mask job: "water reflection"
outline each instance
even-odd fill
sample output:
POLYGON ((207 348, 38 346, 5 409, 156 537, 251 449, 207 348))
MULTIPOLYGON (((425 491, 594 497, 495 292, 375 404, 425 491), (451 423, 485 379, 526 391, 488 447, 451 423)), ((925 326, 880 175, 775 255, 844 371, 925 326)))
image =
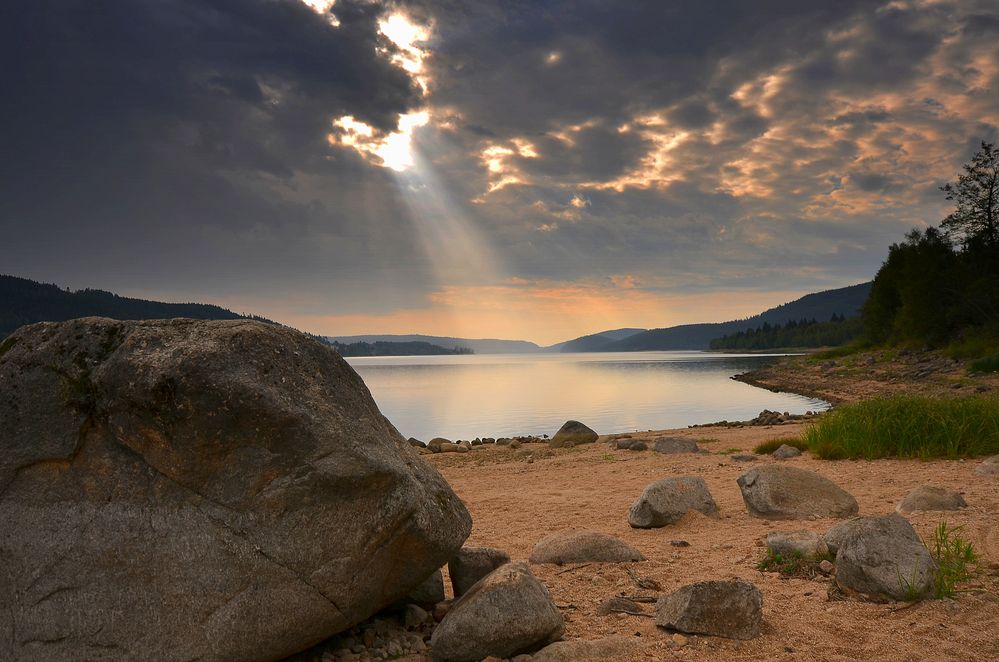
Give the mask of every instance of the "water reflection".
POLYGON ((776 357, 769 355, 730 355, 696 352, 640 352, 594 354, 486 355, 415 357, 362 357, 348 359, 366 383, 383 413, 406 435, 426 439, 437 436, 460 439, 488 436, 553 433, 568 418, 580 419, 599 432, 617 432, 680 427, 718 420, 746 420, 767 409, 796 413, 827 408, 825 402, 797 395, 771 392, 731 380, 731 376, 760 366, 776 357))

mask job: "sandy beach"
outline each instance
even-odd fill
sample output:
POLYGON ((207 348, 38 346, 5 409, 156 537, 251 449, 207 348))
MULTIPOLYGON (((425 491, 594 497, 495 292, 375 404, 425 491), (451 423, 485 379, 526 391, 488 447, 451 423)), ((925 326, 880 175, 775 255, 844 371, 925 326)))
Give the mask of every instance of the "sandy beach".
POLYGON ((466 545, 499 547, 516 559, 527 559, 535 543, 548 533, 569 529, 592 529, 617 536, 640 550, 649 560, 632 564, 532 565, 532 571, 545 583, 566 620, 566 639, 593 639, 622 634, 640 642, 635 651, 613 659, 758 660, 788 659, 807 660, 983 660, 999 658, 999 481, 973 472, 978 461, 823 461, 804 455, 785 462, 825 475, 857 498, 861 515, 888 514, 911 489, 926 483, 960 490, 969 507, 958 512, 915 513, 908 518, 925 541, 941 520, 960 526, 982 556, 981 571, 957 600, 930 600, 918 603, 876 604, 828 597, 829 578, 789 579, 755 568, 764 551, 763 540, 769 531, 808 529, 823 533, 837 521, 832 519, 772 522, 749 516, 735 480, 752 466, 771 461, 766 455, 751 463, 730 460, 730 453, 747 452, 763 440, 799 435, 808 423, 796 422, 775 426, 737 427, 712 426, 632 435, 650 440, 665 434, 693 438, 707 453, 666 455, 651 451, 616 450, 608 440, 567 449, 549 449, 546 444, 526 444, 519 449, 489 445, 475 447, 471 453, 426 455, 426 459, 438 467, 473 515, 474 527, 466 545), (762 636, 743 642, 713 637, 687 636, 685 645, 677 648, 669 633, 654 626, 653 604, 642 605, 649 615, 596 615, 597 604, 612 595, 653 596, 698 580, 740 578, 756 583, 763 593, 764 626, 762 636), (696 475, 705 479, 722 513, 716 520, 692 512, 675 526, 648 530, 631 529, 626 511, 647 484, 662 477, 696 475), (663 591, 640 590, 627 570, 639 577, 657 581, 663 591), (690 546, 673 546, 680 539, 690 546))

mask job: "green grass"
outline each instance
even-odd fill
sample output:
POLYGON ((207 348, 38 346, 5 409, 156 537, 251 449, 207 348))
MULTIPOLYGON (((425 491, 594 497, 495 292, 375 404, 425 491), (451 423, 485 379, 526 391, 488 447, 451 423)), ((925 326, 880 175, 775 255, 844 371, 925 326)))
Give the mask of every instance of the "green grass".
POLYGON ((832 348, 812 354, 809 358, 816 361, 834 359, 851 355, 874 348, 870 342, 863 339, 858 339, 841 346, 832 348))
POLYGON ((757 564, 757 569, 764 572, 776 572, 786 577, 813 578, 818 572, 817 567, 824 560, 834 561, 834 557, 828 554, 813 558, 804 556, 799 551, 786 556, 768 549, 765 555, 757 564))
POLYGON ((974 373, 992 373, 999 372, 999 353, 979 359, 972 362, 969 367, 970 371, 974 373))
POLYGON ((934 592, 937 598, 952 598, 956 596, 958 584, 969 580, 973 574, 971 567, 977 564, 978 557, 971 543, 960 536, 962 526, 948 527, 947 522, 941 522, 934 531, 933 545, 931 552, 939 565, 934 584, 934 592))
POLYGON ((828 413, 805 432, 804 440, 814 456, 824 459, 873 459, 889 457, 912 458, 957 458, 999 454, 999 399, 994 396, 978 396, 955 399, 936 399, 912 396, 895 396, 873 399, 839 407, 828 413))
POLYGON ((772 454, 776 449, 785 444, 796 448, 802 451, 808 451, 808 445, 805 440, 795 437, 783 437, 769 440, 762 443, 754 448, 754 452, 758 454, 772 454))

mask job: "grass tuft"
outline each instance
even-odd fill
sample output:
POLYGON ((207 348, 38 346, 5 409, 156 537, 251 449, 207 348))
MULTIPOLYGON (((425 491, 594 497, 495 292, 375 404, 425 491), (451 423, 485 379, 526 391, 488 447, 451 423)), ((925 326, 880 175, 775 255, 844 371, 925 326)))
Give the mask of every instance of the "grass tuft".
POLYGON ((780 553, 776 553, 767 548, 766 554, 757 564, 757 569, 764 572, 776 572, 786 577, 813 578, 818 574, 818 566, 824 560, 834 561, 834 557, 828 554, 815 557, 807 557, 798 552, 794 552, 786 556, 780 553))
POLYGON ((999 372, 999 353, 991 356, 985 357, 972 362, 969 367, 971 373, 992 373, 999 372))
POLYGON ((999 453, 999 398, 992 396, 979 396, 947 400, 913 396, 895 396, 868 400, 836 408, 807 430, 803 439, 814 456, 824 459, 873 459, 889 457, 929 459, 972 457, 999 453))
POLYGON ((973 575, 971 567, 978 563, 978 556, 970 542, 961 537, 960 533, 963 526, 949 527, 946 522, 941 522, 934 531, 933 547, 931 551, 939 566, 934 583, 934 592, 937 598, 955 598, 957 591, 957 585, 970 579, 973 575))
POLYGON ((782 437, 765 441, 754 448, 754 452, 758 454, 772 454, 776 449, 785 444, 796 448, 802 451, 808 451, 808 443, 803 439, 795 437, 782 437))

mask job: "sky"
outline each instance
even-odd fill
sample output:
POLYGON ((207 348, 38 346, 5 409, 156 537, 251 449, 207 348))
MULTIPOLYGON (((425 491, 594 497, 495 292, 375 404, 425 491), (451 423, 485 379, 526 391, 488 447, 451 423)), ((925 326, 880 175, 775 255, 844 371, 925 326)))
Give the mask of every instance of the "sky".
POLYGON ((908 228, 939 224, 949 208, 938 187, 952 179, 981 142, 999 139, 999 4, 992 0, 714 0, 642 1, 276 0, 53 0, 0 6, 0 272, 76 288, 93 287, 144 298, 215 303, 321 334, 406 333, 524 339, 546 344, 614 327, 653 327, 745 317, 803 294, 868 281, 908 228))

